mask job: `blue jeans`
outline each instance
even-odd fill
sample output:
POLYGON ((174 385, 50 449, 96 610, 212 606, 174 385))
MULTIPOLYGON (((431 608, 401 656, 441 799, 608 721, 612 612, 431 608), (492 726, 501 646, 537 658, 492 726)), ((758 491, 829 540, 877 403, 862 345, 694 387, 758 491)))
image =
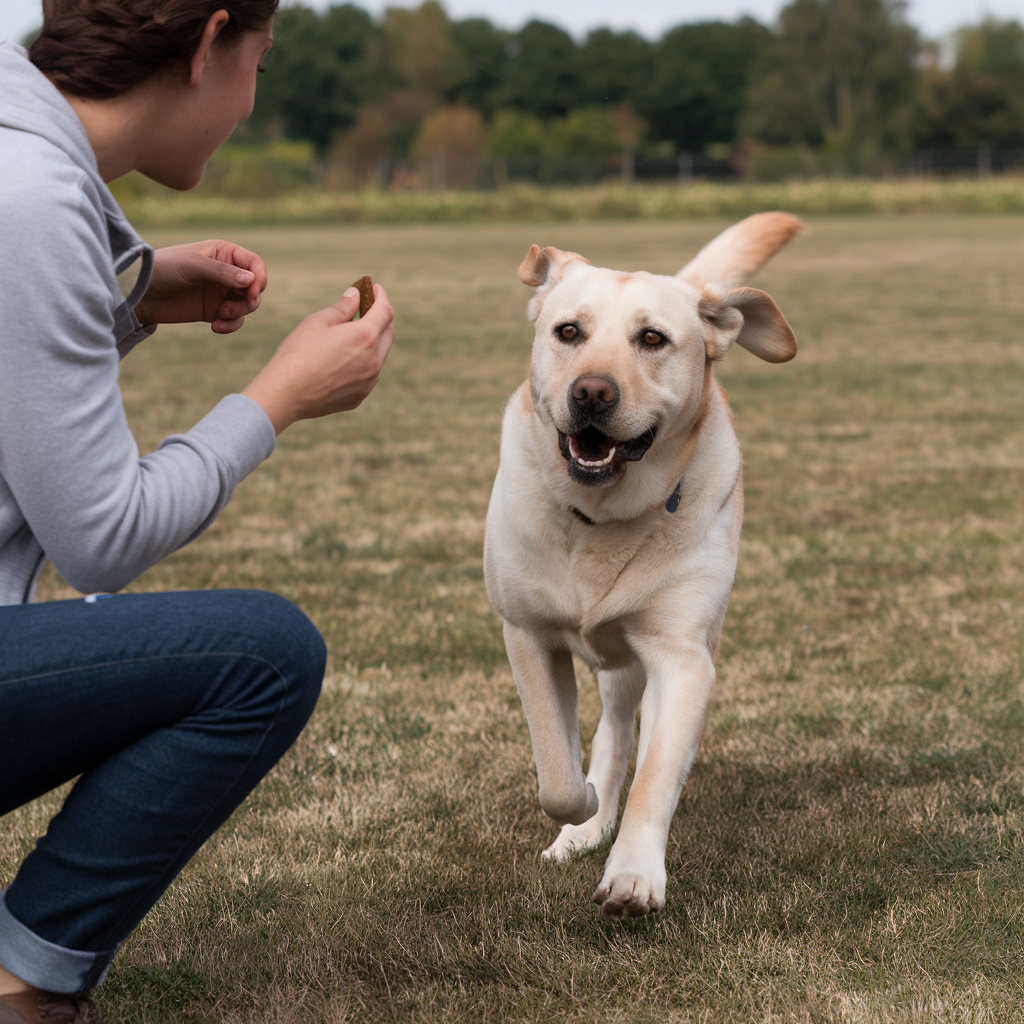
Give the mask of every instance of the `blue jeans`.
POLYGON ((284 598, 260 591, 227 590, 134 595, 0 607, 0 816, 75 777, 81 776, 0 901, 0 965, 38 988, 64 993, 86 992, 101 980, 116 950, 208 837, 221 825, 295 740, 315 707, 326 665, 323 639, 305 615, 284 598))

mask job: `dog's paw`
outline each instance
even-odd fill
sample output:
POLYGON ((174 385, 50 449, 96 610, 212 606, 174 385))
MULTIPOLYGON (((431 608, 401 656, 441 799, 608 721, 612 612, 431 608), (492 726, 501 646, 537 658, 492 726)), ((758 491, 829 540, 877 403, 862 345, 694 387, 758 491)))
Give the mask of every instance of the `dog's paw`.
POLYGON ((581 825, 564 825, 553 844, 543 851, 542 858, 562 863, 578 855, 600 846, 610 834, 612 825, 595 818, 581 825))
POLYGON ((600 907, 602 914, 613 917, 626 918, 643 917, 664 907, 666 882, 664 869, 658 877, 652 877, 653 872, 635 871, 614 871, 606 870, 605 875, 593 895, 593 902, 600 907))

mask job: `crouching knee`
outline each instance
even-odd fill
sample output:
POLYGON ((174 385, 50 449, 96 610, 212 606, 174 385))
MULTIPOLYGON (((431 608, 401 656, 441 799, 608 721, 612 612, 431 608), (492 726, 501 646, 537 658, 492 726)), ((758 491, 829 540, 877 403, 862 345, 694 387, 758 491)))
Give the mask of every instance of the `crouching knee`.
POLYGON ((327 652, 325 643, 318 629, 298 607, 280 595, 261 591, 233 591, 230 598, 236 605, 235 611, 249 636, 251 656, 263 663, 261 692, 279 703, 277 715, 279 728, 297 735, 308 720, 319 698, 326 665, 327 652))

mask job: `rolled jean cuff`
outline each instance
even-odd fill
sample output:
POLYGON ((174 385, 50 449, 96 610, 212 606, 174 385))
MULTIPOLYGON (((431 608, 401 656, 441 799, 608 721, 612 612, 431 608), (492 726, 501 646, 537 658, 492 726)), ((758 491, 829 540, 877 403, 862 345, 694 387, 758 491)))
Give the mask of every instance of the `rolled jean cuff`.
POLYGON ((5 890, 0 890, 0 965, 20 979, 42 990, 64 994, 74 994, 88 992, 102 981, 117 950, 102 952, 79 951, 59 946, 37 935, 13 916, 6 907, 5 890))

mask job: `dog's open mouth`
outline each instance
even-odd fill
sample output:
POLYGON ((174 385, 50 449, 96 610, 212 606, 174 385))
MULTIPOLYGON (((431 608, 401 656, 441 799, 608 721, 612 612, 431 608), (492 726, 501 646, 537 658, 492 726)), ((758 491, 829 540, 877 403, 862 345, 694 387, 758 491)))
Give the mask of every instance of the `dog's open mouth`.
POLYGON ((640 460, 652 444, 656 433, 656 428, 652 428, 637 437, 623 441, 612 438, 591 425, 578 433, 569 434, 558 431, 559 448, 568 465, 569 476, 578 482, 593 486, 600 486, 612 483, 624 472, 626 462, 640 460))
POLYGON ((590 471, 598 471, 611 464, 622 446, 615 441, 594 428, 589 428, 578 435, 568 435, 568 444, 569 454, 580 468, 590 471))

